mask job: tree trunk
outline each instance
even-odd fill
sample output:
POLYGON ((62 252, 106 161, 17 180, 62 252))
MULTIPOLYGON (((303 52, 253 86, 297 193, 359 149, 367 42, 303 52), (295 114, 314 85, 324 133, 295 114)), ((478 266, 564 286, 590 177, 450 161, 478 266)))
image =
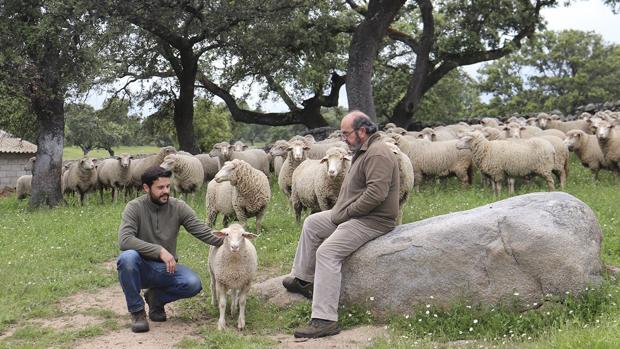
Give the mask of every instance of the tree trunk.
POLYGON ((177 137, 180 149, 193 154, 199 153, 195 139, 193 121, 193 114, 194 110, 193 101, 195 91, 194 83, 196 78, 197 68, 197 58, 195 57, 191 48, 185 50, 181 50, 181 56, 182 70, 178 77, 180 88, 179 98, 174 101, 174 122, 177 133, 177 137))
POLYGON ((363 21, 358 26, 353 35, 349 52, 349 58, 347 70, 346 87, 349 109, 351 110, 356 109, 365 113, 376 122, 376 112, 374 102, 372 87, 373 64, 388 28, 399 10, 404 4, 405 0, 395 0, 387 1, 371 0, 368 6, 368 10, 363 21))
POLYGON ((55 93, 50 99, 41 98, 33 101, 33 108, 39 123, 39 132, 37 142, 38 147, 33 170, 32 189, 32 194, 29 203, 30 208, 49 207, 54 207, 64 203, 63 195, 61 191, 62 161, 64 142, 64 99, 61 97, 65 94, 64 93, 55 93))
POLYGON ((111 148, 106 148, 106 149, 111 157, 114 157, 115 153, 113 149, 110 147, 111 148))

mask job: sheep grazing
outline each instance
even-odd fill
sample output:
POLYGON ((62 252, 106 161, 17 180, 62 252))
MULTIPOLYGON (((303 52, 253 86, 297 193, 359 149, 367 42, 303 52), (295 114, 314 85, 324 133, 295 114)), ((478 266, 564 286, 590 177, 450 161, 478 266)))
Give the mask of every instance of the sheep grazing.
POLYGON ((212 156, 208 154, 198 154, 194 156, 199 159, 203 167, 204 175, 204 183, 207 183, 214 178, 216 174, 221 168, 221 163, 219 157, 216 156, 212 156))
POLYGON ((226 225, 227 219, 233 216, 244 225, 250 217, 256 217, 256 230, 259 234, 261 230, 261 221, 267 209, 271 196, 270 186, 267 176, 263 173, 255 169, 246 162, 238 159, 235 159, 225 163, 221 170, 217 174, 213 180, 208 184, 206 196, 207 202, 207 215, 210 225, 213 226, 217 218, 218 213, 222 213, 225 219, 224 224, 226 225))
POLYGON ((160 166, 164 169, 172 172, 171 187, 175 193, 185 194, 186 201, 188 201, 189 194, 193 194, 200 189, 201 186, 204 181, 204 172, 202 164, 199 159, 193 156, 189 156, 180 154, 171 154, 166 156, 160 166))
POLYGON ((392 151, 397 157, 399 168, 400 183, 399 190, 399 214, 397 218, 397 223, 398 225, 402 224, 403 208, 409 197, 415 181, 413 166, 408 156, 401 151, 394 142, 386 142, 392 151))
POLYGON ((28 196, 31 195, 32 187, 32 175, 23 175, 18 178, 16 184, 16 195, 18 200, 24 199, 28 196))
POLYGON ((116 204, 119 190, 124 190, 125 194, 125 199, 127 199, 127 192, 132 183, 132 179, 130 167, 133 156, 126 154, 122 154, 118 156, 100 161, 97 167, 97 172, 100 196, 101 202, 103 203, 103 190, 109 188, 112 190, 112 201, 116 204))
POLYGON ((290 198, 292 186, 292 177, 293 171, 307 158, 306 152, 311 148, 308 144, 302 140, 296 139, 288 142, 288 146, 286 149, 287 153, 286 157, 278 176, 278 184, 280 189, 286 196, 290 198))
POLYGON ((445 177, 451 175, 455 175, 461 182, 465 186, 471 184, 473 177, 473 170, 471 152, 468 150, 461 150, 457 151, 456 146, 457 140, 432 142, 424 139, 415 139, 410 141, 404 138, 404 136, 393 135, 397 145, 409 158, 414 168, 415 185, 416 191, 419 192, 421 183, 424 177, 445 177))
POLYGON ((337 200, 344 177, 350 166, 351 158, 345 150, 339 147, 334 147, 327 150, 325 157, 321 160, 307 159, 300 164, 292 173, 291 203, 294 209, 297 223, 301 223, 301 213, 304 208, 308 209, 313 213, 328 210, 332 208, 337 200))
POLYGON ((598 180, 598 176, 600 169, 608 169, 609 165, 605 160, 603 153, 600 147, 596 136, 588 134, 581 130, 572 130, 567 133, 564 142, 570 151, 574 151, 577 156, 584 167, 589 168, 592 174, 594 180, 598 180))
POLYGON ((239 305, 239 315, 237 328, 242 331, 245 327, 245 309, 247 296, 257 271, 257 255, 256 250, 250 240, 255 239, 256 235, 245 231, 242 225, 233 224, 213 234, 224 239, 223 243, 220 247, 210 246, 208 261, 209 266, 212 303, 214 306, 217 298, 219 310, 218 331, 226 328, 225 316, 227 299, 227 294, 230 290, 232 299, 231 306, 231 316, 239 305))
POLYGON ((92 160, 87 157, 85 157, 70 165, 68 170, 63 173, 62 182, 64 188, 63 190, 65 193, 78 192, 80 196, 80 204, 83 205, 86 198, 87 193, 96 190, 98 184, 97 171, 95 166, 96 160, 92 160))
POLYGON ((514 178, 535 174, 542 176, 546 181, 549 191, 554 191, 554 182, 552 173, 554 166, 554 155, 555 151, 551 143, 544 139, 532 138, 518 141, 512 140, 504 140, 488 141, 479 130, 465 134, 456 145, 458 149, 471 149, 473 161, 480 170, 483 175, 491 179, 494 183, 493 188, 496 195, 501 193, 501 184, 506 176, 509 180, 509 194, 514 193, 514 178))
POLYGON ((149 168, 161 164, 166 156, 171 154, 175 154, 176 152, 175 148, 170 146, 162 147, 157 154, 154 154, 144 158, 132 160, 131 170, 132 178, 132 182, 135 187, 141 189, 141 177, 144 172, 149 168))
POLYGON ((603 120, 598 123, 596 130, 596 136, 606 162, 617 177, 620 173, 620 132, 617 131, 616 124, 603 120))

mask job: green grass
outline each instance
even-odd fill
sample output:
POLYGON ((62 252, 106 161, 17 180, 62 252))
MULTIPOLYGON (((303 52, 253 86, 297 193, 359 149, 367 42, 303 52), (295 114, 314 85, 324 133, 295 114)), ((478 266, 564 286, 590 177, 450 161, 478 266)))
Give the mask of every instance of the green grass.
MULTIPOLYGON (((0 199, 0 281, 4 286, 0 303, 0 333, 14 324, 24 325, 27 319, 56 317, 62 312, 57 303, 62 298, 80 291, 106 286, 117 282, 115 275, 102 267, 102 263, 113 259, 118 254, 117 231, 124 203, 110 204, 108 193, 105 204, 99 204, 98 195, 90 195, 86 207, 78 207, 75 198, 68 198, 68 206, 50 210, 28 211, 26 201, 18 201, 13 197, 0 199)), ((610 278, 602 286, 579 297, 562 300, 551 295, 540 309, 519 313, 507 306, 491 308, 456 304, 450 309, 440 310, 424 306, 404 309, 402 314, 396 314, 386 323, 390 336, 372 343, 373 348, 447 347, 460 340, 459 347, 588 348, 612 348, 620 346, 619 318, 619 285, 610 278)), ((201 340, 186 340, 179 344, 184 348, 268 348, 276 345, 265 336, 280 333, 291 333, 296 326, 307 321, 310 314, 310 305, 305 303, 286 308, 280 308, 252 298, 248 302, 246 318, 248 326, 241 337, 235 330, 216 332, 217 308, 211 305, 206 264, 208 247, 186 233, 181 233, 178 246, 180 262, 191 267, 201 276, 205 290, 196 297, 178 302, 180 317, 201 325, 201 340)), ((566 191, 588 204, 596 213, 603 231, 602 257, 605 263, 620 265, 620 216, 617 211, 620 200, 620 184, 608 173, 602 173, 600 182, 592 182, 589 171, 573 159, 566 191)), ((275 275, 287 273, 290 269, 301 227, 295 224, 294 215, 272 180, 273 198, 263 224, 263 234, 254 241, 259 255, 259 272, 275 275)), ((455 180, 449 180, 445 188, 425 185, 421 192, 413 194, 405 209, 404 223, 452 212, 469 209, 496 201, 492 193, 476 184, 464 190, 455 180)), ((105 333, 114 327, 110 321, 83 329, 58 331, 30 326, 21 327, 13 336, 0 342, 0 347, 32 347, 69 346, 72 341, 105 333)), ((380 324, 361 307, 341 308, 340 317, 344 329, 364 324, 380 324)), ((201 218, 205 217, 204 190, 190 203, 201 218)), ((535 181, 528 185, 519 186, 517 194, 543 190, 542 182, 535 181)), ((227 314, 227 322, 233 324, 237 320, 227 314)), ((250 220, 248 230, 254 230, 254 220, 250 220)), ((93 314, 108 319, 111 314, 93 314)), ((221 218, 215 227, 221 227, 221 218)), ((499 199, 508 197, 505 192, 499 199)))
MULTIPOLYGON (((112 148, 117 155, 122 153, 137 154, 150 154, 158 152, 160 148, 155 146, 121 146, 117 147, 112 148)), ((63 148, 63 159, 68 160, 81 159, 84 155, 80 147, 73 146, 63 148)), ((110 156, 107 150, 101 149, 93 149, 88 154, 89 157, 96 158, 108 157, 110 156)))

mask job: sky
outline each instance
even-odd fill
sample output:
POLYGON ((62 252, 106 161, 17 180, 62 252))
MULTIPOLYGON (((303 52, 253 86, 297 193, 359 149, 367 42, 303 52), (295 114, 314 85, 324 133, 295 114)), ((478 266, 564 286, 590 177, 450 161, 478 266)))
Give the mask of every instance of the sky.
MULTIPOLYGON (((559 6, 555 8, 542 10, 542 14, 546 21, 548 29, 558 31, 568 29, 575 29, 585 31, 592 31, 600 34, 607 43, 611 43, 620 44, 620 14, 614 15, 610 7, 604 5, 602 1, 598 0, 591 0, 587 1, 579 0, 574 2, 568 7, 559 6)), ((283 103, 266 102, 261 106, 264 112, 280 112, 289 110, 283 103)), ((86 102, 92 105, 97 109, 101 108, 105 96, 97 95, 90 95, 86 102)), ((339 106, 347 107, 345 86, 343 86, 340 92, 339 106)), ((475 76, 480 64, 463 67, 470 75, 475 76)), ((248 104, 253 107, 256 105, 257 93, 248 100, 248 104)), ((143 110, 142 114, 148 114, 152 112, 143 110)))

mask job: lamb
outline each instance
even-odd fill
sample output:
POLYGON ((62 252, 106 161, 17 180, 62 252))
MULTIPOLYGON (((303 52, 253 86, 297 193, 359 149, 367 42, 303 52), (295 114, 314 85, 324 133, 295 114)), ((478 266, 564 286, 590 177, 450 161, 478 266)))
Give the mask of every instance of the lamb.
POLYGON ((620 173, 620 134, 616 129, 616 125, 607 121, 603 120, 598 123, 596 130, 596 135, 600 147, 604 156, 604 159, 617 177, 620 173))
POLYGON ((263 217, 266 212, 271 196, 270 186, 267 176, 263 173, 255 169, 246 162, 237 158, 226 163, 216 175, 214 179, 208 184, 206 196, 207 202, 207 219, 212 227, 217 219, 218 212, 224 214, 224 226, 228 221, 234 215, 241 224, 245 225, 248 219, 252 217, 256 217, 256 230, 259 234, 261 230, 261 222, 263 217))
POLYGON ((600 169, 608 169, 609 165, 605 159, 602 151, 600 147, 596 136, 588 134, 581 130, 572 130, 567 132, 564 141, 569 150, 574 151, 577 156, 584 167, 589 168, 592 174, 594 180, 598 180, 598 176, 600 169))
POLYGON ((165 169, 172 172, 171 185, 173 192, 185 194, 186 200, 187 200, 189 194, 193 194, 199 190, 204 180, 204 170, 201 161, 194 156, 189 156, 178 154, 171 154, 166 156, 160 166, 165 169))
POLYGON ((587 133, 591 132, 590 128, 590 124, 585 120, 564 121, 558 120, 554 120, 549 114, 543 113, 539 113, 537 119, 538 117, 538 123, 541 129, 547 129, 551 128, 554 129, 558 129, 565 133, 571 130, 578 129, 582 130, 587 133))
POLYGON ((198 154, 194 156, 201 162, 203 167, 204 177, 204 183, 207 183, 214 178, 216 173, 221 169, 221 163, 219 157, 208 155, 210 154, 198 154))
POLYGON ((554 165, 554 147, 545 139, 531 138, 516 142, 512 140, 504 140, 488 141, 478 130, 465 134, 456 145, 458 149, 471 149, 473 161, 483 174, 493 181, 495 194, 499 197, 502 182, 505 177, 509 177, 509 194, 514 193, 514 177, 521 177, 532 174, 538 174, 546 180, 549 192, 554 190, 554 183, 552 172, 554 165))
POLYGON ((62 181, 63 187, 63 192, 67 193, 77 191, 80 196, 80 204, 83 205, 86 198, 87 193, 96 190, 98 183, 97 176, 97 172, 95 165, 96 160, 93 160, 87 157, 85 157, 70 165, 69 169, 63 173, 62 181))
POLYGON ((28 196, 31 195, 32 189, 32 175, 23 175, 18 178, 16 184, 16 195, 18 200, 20 200, 24 199, 28 196))
POLYGON ((421 182, 424 176, 431 177, 435 176, 440 177, 445 177, 451 174, 457 176, 463 185, 471 184, 473 177, 473 170, 471 152, 468 150, 461 150, 457 151, 456 146, 457 140, 448 141, 432 142, 422 139, 417 139, 409 141, 402 136, 393 135, 397 145, 410 159, 414 169, 415 187, 417 192, 419 192, 421 182))
POLYGON ((334 147, 327 150, 326 155, 323 159, 319 160, 309 159, 304 160, 292 173, 291 203, 294 209, 297 223, 301 223, 301 215, 303 208, 307 208, 313 213, 328 210, 334 206, 339 194, 341 185, 350 165, 351 158, 345 150, 339 147, 334 147))
POLYGON ((408 156, 401 151, 396 144, 390 141, 386 142, 395 155, 396 155, 399 166, 400 183, 399 190, 399 213, 397 219, 397 223, 398 225, 402 224, 403 208, 409 197, 415 181, 414 175, 413 166, 408 156))
POLYGON ((148 168, 159 165, 163 162, 164 158, 168 155, 176 153, 176 149, 171 146, 161 147, 158 153, 145 157, 141 159, 136 159, 132 161, 131 169, 132 181, 134 186, 141 189, 141 176, 148 168))
POLYGON ((247 296, 257 271, 257 256, 256 249, 250 241, 258 236, 245 231, 242 225, 234 224, 213 234, 224 239, 223 244, 219 247, 211 246, 209 251, 208 262, 210 276, 211 294, 211 302, 214 306, 217 298, 219 310, 218 331, 226 328, 225 317, 228 290, 231 291, 232 300, 231 305, 231 316, 239 305, 239 315, 237 328, 242 331, 245 327, 245 309, 247 296))
POLYGON ((118 156, 100 161, 97 167, 97 174, 101 201, 103 204, 103 190, 106 188, 112 188, 112 199, 115 204, 117 202, 118 192, 120 189, 125 190, 125 199, 127 199, 127 190, 132 184, 132 179, 130 167, 133 156, 126 154, 122 154, 118 156))

